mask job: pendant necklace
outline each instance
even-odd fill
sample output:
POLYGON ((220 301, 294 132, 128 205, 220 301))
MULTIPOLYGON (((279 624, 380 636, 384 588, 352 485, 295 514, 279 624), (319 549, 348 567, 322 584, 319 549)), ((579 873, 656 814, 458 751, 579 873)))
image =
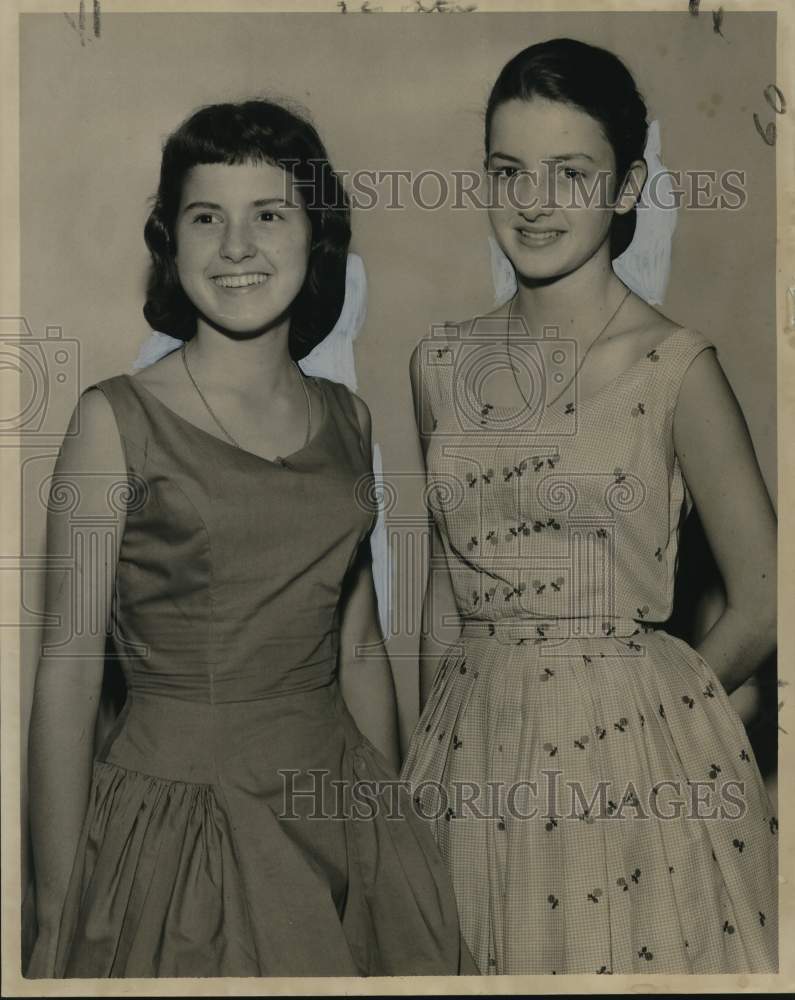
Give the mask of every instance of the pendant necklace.
MULTIPOLYGON (((186 354, 187 342, 184 342, 181 349, 181 355, 186 372, 193 386, 205 407, 215 423, 230 443, 240 450, 244 450, 241 446, 225 427, 216 414, 202 392, 189 368, 186 354)), ((307 415, 307 429, 303 448, 308 445, 311 439, 312 413, 311 398, 308 391, 305 378, 298 365, 293 361, 292 363, 296 369, 305 396, 307 415)), ((284 459, 278 456, 273 460, 278 464, 285 464, 284 459)))
MULTIPOLYGON (((591 349, 602 336, 616 318, 622 307, 631 293, 631 289, 627 289, 618 305, 596 336, 592 340, 584 352, 583 356, 570 379, 557 395, 550 401, 546 403, 545 408, 551 407, 570 387, 580 372, 591 349)), ((510 339, 511 321, 513 305, 518 295, 518 292, 511 300, 509 307, 507 325, 507 351, 515 383, 528 409, 530 404, 525 395, 518 379, 516 367, 511 356, 510 339)))

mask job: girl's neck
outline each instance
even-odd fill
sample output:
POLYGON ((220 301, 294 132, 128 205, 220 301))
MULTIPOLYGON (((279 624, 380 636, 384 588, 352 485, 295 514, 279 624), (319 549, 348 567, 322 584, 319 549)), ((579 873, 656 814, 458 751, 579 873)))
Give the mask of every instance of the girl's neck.
POLYGON ((196 335, 188 343, 187 352, 192 370, 202 377, 203 383, 209 388, 225 389, 233 388, 244 396, 249 389, 256 394, 272 395, 295 381, 294 363, 290 355, 288 342, 289 322, 257 336, 238 339, 199 321, 196 335))
POLYGON ((611 311, 625 287, 614 274, 609 258, 604 261, 593 259, 571 273, 549 283, 536 283, 518 278, 518 293, 512 309, 512 316, 524 318, 531 336, 541 336, 543 327, 557 327, 562 336, 577 338, 589 336, 598 317, 611 311))

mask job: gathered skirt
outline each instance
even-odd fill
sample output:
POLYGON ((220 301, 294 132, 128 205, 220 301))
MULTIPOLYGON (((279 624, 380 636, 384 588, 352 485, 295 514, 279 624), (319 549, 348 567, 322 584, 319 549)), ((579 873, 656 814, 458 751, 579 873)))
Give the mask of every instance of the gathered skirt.
POLYGON ((633 639, 594 638, 564 645, 484 634, 468 635, 443 659, 430 697, 416 727, 403 773, 413 787, 417 806, 431 825, 453 880, 464 935, 482 974, 771 972, 777 969, 777 821, 742 724, 711 668, 687 644, 660 630, 633 639))

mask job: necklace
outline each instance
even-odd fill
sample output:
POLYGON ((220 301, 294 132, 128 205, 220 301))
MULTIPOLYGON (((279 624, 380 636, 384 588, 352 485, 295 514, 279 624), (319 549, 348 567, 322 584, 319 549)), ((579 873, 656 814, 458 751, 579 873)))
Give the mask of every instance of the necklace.
MULTIPOLYGON (((545 408, 551 407, 568 389, 579 374, 592 347, 598 341, 615 319, 631 293, 631 289, 627 289, 618 305, 596 336, 592 340, 586 349, 571 378, 556 396, 550 401, 546 403, 545 408)), ((526 398, 518 380, 516 368, 511 357, 510 338, 511 321, 513 305, 517 297, 518 293, 510 300, 507 323, 507 351, 515 383, 528 409, 531 403, 526 398)))
MULTIPOLYGON (((215 413, 199 387, 189 368, 186 354, 187 342, 184 342, 181 349, 181 355, 186 372, 193 386, 213 420, 229 441, 238 449, 243 450, 235 438, 229 433, 215 413)), ((309 394, 303 374, 296 363, 292 362, 298 374, 306 401, 307 417, 307 428, 304 447, 308 445, 311 438, 312 414, 311 398, 309 394)), ((283 459, 277 455, 275 462, 279 464, 285 464, 283 459)))

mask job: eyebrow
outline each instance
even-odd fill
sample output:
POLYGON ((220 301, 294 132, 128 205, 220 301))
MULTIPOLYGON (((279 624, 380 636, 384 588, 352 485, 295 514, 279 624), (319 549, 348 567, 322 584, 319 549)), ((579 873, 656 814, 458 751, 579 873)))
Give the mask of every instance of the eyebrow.
MULTIPOLYGON (((299 206, 283 198, 264 198, 253 201, 253 207, 262 208, 277 205, 283 207, 294 208, 299 206)), ((182 213, 200 208, 221 211, 223 210, 222 206, 216 203, 205 201, 194 201, 185 206, 182 213)))
MULTIPOLYGON (((595 162, 593 157, 586 153, 582 152, 566 152, 568 153, 553 154, 544 158, 545 161, 550 162, 568 161, 574 159, 585 159, 591 162, 595 162)), ((489 155, 489 160, 497 158, 509 161, 515 163, 522 163, 521 159, 511 155, 498 151, 494 151, 489 155)))

